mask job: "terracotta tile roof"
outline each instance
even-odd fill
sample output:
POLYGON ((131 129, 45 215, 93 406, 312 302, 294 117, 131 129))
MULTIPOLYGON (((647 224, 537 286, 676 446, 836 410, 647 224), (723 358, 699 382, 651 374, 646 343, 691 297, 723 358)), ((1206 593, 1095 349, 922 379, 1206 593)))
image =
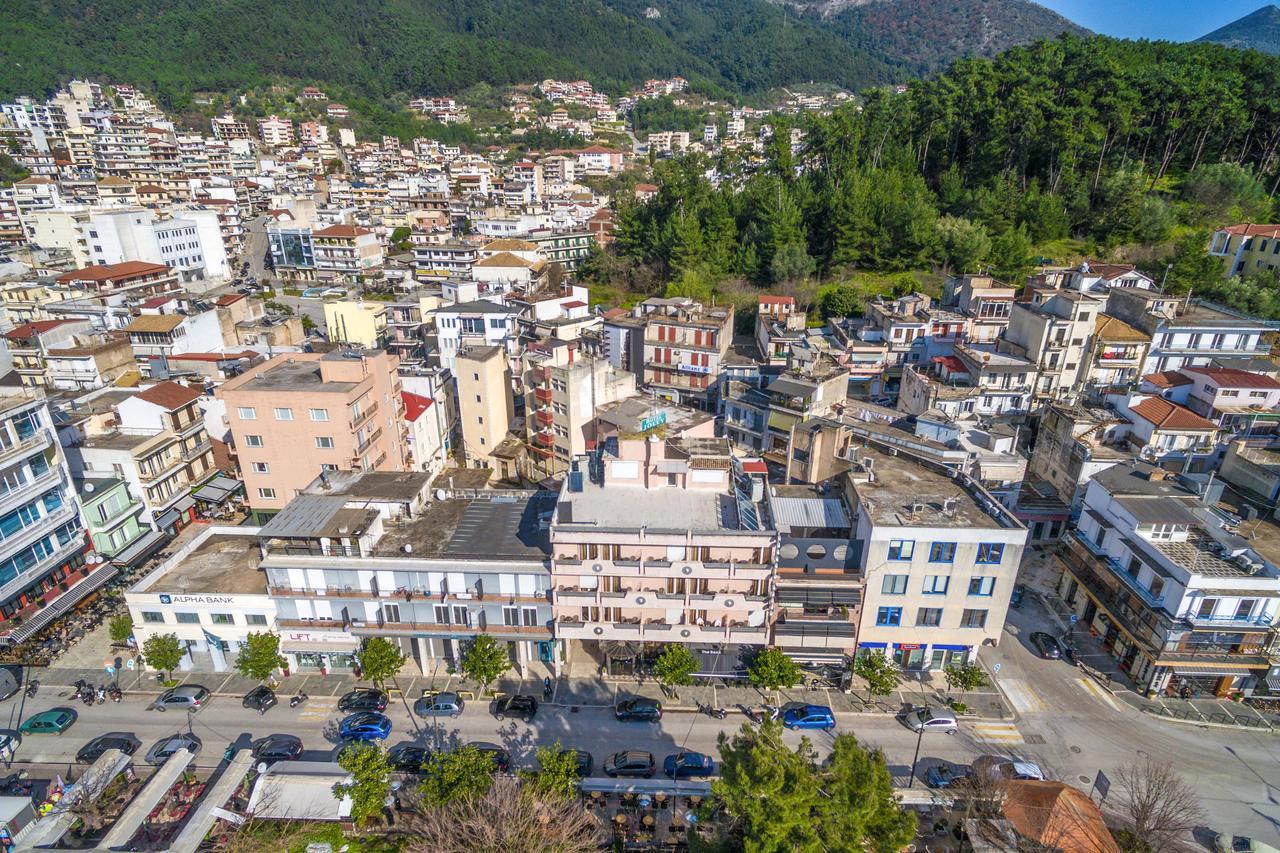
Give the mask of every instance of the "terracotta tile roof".
POLYGON ((1149 397, 1130 407, 1130 412, 1154 425, 1158 429, 1201 431, 1216 431, 1218 426, 1188 409, 1159 397, 1149 397))
POLYGON ((178 298, 178 294, 163 294, 145 300, 141 303, 141 307, 145 309, 151 309, 158 308, 178 298))
POLYGON ((1099 807, 1084 793, 1073 787, 1057 781, 1018 781, 1009 782, 1003 807, 1005 816, 1018 834, 1050 849, 1067 853, 1119 853, 1120 848, 1107 827, 1099 807))
POLYGON ((201 397, 201 393, 172 381, 165 381, 146 389, 137 395, 141 399, 170 411, 174 411, 187 405, 201 397))
POLYGON ((1178 371, 1167 371, 1147 375, 1142 377, 1143 381, 1160 388, 1170 388, 1193 384, 1193 381, 1178 371))
POLYGON ((134 319, 123 331, 129 332, 148 333, 170 333, 182 323, 186 317, 179 315, 143 315, 134 319))
POLYGON ((1110 279, 1122 276, 1136 270, 1135 266, 1130 264, 1112 264, 1089 261, 1090 274, 1098 276, 1104 279, 1110 279))
POLYGON ((26 339, 64 324, 79 321, 70 319, 56 319, 54 320, 44 320, 31 322, 17 327, 4 334, 5 338, 11 340, 26 339))
POLYGON ((1280 224, 1237 224, 1221 229, 1231 234, 1238 236, 1258 236, 1270 238, 1280 238, 1280 224))
POLYGON ((1111 343, 1131 343, 1150 342, 1151 336, 1117 318, 1106 314, 1101 314, 1096 326, 1095 335, 1099 341, 1111 343))
POLYGON ((473 266, 482 267, 506 267, 533 268, 535 263, 510 253, 511 252, 499 252, 482 260, 477 261, 473 266))
POLYGON ((1232 388, 1244 388, 1276 390, 1280 388, 1280 382, 1269 376, 1231 368, 1184 367, 1180 370, 1184 373, 1191 373, 1203 376, 1213 381, 1221 387, 1232 388))
POLYGON ((312 232, 313 237, 351 238, 371 234, 374 232, 362 228, 346 225, 333 225, 317 231, 312 232))
POLYGON ((409 422, 416 422, 421 415, 434 404, 434 400, 427 397, 409 392, 402 392, 402 398, 405 404, 406 410, 405 419, 409 422))
POLYGON ((226 307, 244 299, 245 299, 245 295, 236 293, 238 294, 226 294, 219 297, 215 300, 215 304, 220 307, 226 307))
POLYGON ((483 246, 484 251, 503 252, 526 251, 536 251, 538 248, 537 244, 523 240, 511 238, 500 238, 491 241, 483 246))
POLYGON ((562 308, 568 309, 572 308, 576 308, 587 307, 587 303, 579 300, 575 300, 569 302, 563 303, 562 308))
POLYGON ((62 283, 85 281, 94 281, 99 282, 169 273, 169 266, 140 261, 126 261, 117 264, 97 265, 66 273, 58 277, 55 281, 62 283))
POLYGON ((787 296, 762 295, 758 297, 758 304, 763 305, 795 305, 795 297, 787 296))

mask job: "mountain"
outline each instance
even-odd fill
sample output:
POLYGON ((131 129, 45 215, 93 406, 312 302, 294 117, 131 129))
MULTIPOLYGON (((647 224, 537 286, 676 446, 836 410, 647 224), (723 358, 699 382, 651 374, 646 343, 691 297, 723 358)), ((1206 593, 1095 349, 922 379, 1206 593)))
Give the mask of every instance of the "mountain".
POLYGON ((477 82, 508 84, 552 77, 586 77, 600 86, 617 89, 649 78, 682 74, 707 90, 749 94, 797 82, 822 81, 853 89, 905 79, 962 54, 989 52, 1077 27, 1024 0, 854 0, 854 5, 831 11, 816 0, 797 0, 799 8, 761 0, 7 0, 0 8, 0 96, 45 93, 75 75, 134 83, 156 92, 169 106, 185 105, 193 91, 242 89, 278 80, 324 83, 354 96, 387 99, 399 94, 454 94, 477 82))
POLYGON ((1236 48, 1252 49, 1271 54, 1280 54, 1280 5, 1267 5, 1198 39, 1199 42, 1213 42, 1236 48))

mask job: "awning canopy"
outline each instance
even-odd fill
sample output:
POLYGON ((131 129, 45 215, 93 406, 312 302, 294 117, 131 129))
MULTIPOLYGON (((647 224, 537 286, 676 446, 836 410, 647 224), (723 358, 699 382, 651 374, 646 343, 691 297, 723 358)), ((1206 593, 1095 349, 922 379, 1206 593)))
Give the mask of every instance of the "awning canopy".
POLYGON ((221 504, 245 487, 243 481, 222 475, 219 475, 193 491, 192 495, 197 501, 214 504, 221 504))
POLYGON ((111 558, 113 563, 119 566, 126 567, 134 566, 142 562, 153 553, 169 541, 169 534, 163 530, 154 530, 146 533, 127 546, 111 558))
POLYGON ((8 634, 6 639, 13 644, 21 643, 36 633, 108 581, 118 573, 117 566, 105 562, 97 567, 81 580, 33 615, 26 618, 8 634))
POLYGON ((180 517, 180 513, 175 507, 165 511, 156 517, 156 524, 158 528, 162 530, 174 525, 180 517))
POLYGON ((746 678, 746 666, 742 659, 743 646, 735 644, 718 645, 708 644, 694 644, 691 649, 699 660, 699 669, 694 673, 694 677, 712 677, 738 679, 746 678))
POLYGON ((631 661, 638 658, 642 650, 640 644, 623 641, 603 641, 601 645, 601 652, 609 659, 615 661, 631 661))
POLYGON ((195 506, 196 502, 194 498, 190 495, 186 495, 181 498, 173 505, 172 510, 182 514, 195 506))
POLYGON ((281 642, 281 652, 292 653, 350 654, 358 650, 360 645, 358 640, 353 639, 349 641, 305 641, 281 642))
POLYGON ((848 606, 857 606, 860 601, 860 590, 855 587, 812 587, 779 585, 777 592, 778 604, 848 606))

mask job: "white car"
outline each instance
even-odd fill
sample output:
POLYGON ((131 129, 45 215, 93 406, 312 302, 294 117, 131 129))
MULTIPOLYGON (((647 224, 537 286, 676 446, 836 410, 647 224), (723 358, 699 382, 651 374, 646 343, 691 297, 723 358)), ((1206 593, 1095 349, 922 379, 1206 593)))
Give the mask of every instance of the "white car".
POLYGON ((951 713, 925 707, 915 709, 902 716, 903 721, 912 731, 937 732, 949 734, 955 734, 958 729, 958 724, 955 716, 951 713))
POLYGON ((976 773, 986 773, 991 779, 1045 781, 1046 777, 1040 768, 1034 763, 1010 756, 983 755, 974 760, 972 767, 976 773))
POLYGON ((1244 836, 1235 836, 1229 833, 1221 833, 1216 836, 1214 845, 1217 853, 1280 853, 1275 847, 1244 836))

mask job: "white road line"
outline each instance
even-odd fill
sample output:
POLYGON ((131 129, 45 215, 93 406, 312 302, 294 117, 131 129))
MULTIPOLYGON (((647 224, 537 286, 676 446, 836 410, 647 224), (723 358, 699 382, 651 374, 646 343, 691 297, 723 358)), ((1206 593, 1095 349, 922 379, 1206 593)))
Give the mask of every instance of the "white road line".
POLYGON ((1014 723, 983 722, 970 724, 969 728, 976 739, 991 741, 1022 742, 1024 739, 1014 723))
POLYGON ((1046 705, 1038 694, 1028 683, 1021 679, 1005 678, 998 683, 1015 710, 1021 713, 1033 713, 1046 710, 1046 705))
POLYGON ((1113 696, 1090 678, 1086 676, 1075 679, 1086 692, 1108 705, 1114 710, 1120 711, 1120 708, 1113 696))

